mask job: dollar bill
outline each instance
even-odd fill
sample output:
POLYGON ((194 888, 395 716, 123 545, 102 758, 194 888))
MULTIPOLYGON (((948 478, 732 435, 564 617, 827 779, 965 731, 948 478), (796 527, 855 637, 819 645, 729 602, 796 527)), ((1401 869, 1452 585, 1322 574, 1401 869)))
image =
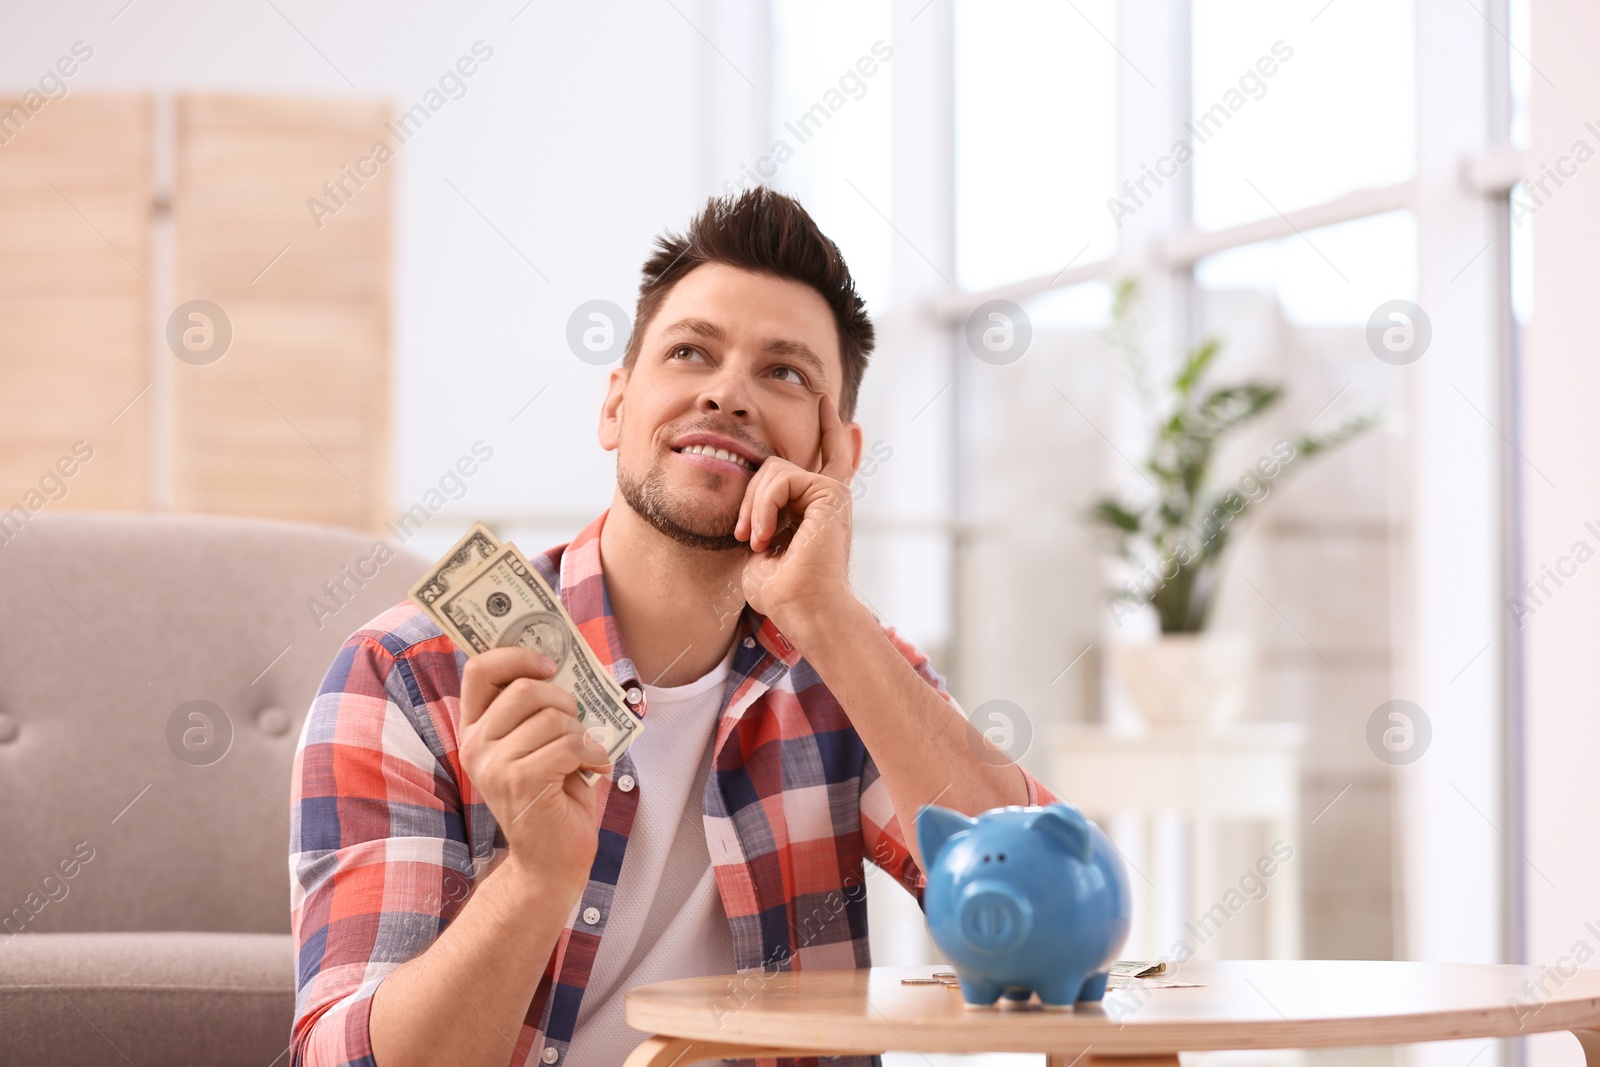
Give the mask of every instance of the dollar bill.
MULTIPOLYGON (((523 647, 542 653, 556 664, 556 672, 549 680, 570 692, 576 702, 579 722, 614 762, 643 730, 643 721, 631 712, 623 690, 584 639, 555 593, 513 544, 497 545, 486 557, 474 558, 494 536, 477 524, 413 589, 412 596, 450 638, 470 656, 498 647, 523 647)), ((585 780, 591 782, 599 775, 583 770, 585 780)))
POLYGON ((431 614, 433 605, 501 547, 499 540, 480 521, 476 523, 409 590, 410 597, 431 614))
POLYGON ((1109 970, 1109 974, 1140 978, 1165 973, 1167 969, 1166 961, 1115 961, 1109 970))

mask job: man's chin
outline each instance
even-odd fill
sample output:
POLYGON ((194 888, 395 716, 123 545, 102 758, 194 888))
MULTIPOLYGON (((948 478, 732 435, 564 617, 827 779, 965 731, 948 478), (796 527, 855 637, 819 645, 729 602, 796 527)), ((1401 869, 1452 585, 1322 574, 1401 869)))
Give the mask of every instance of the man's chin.
POLYGON ((703 493, 679 493, 665 487, 659 478, 640 484, 619 476, 618 484, 624 499, 631 509, 663 535, 684 546, 709 551, 748 550, 748 544, 734 537, 733 531, 737 522, 738 504, 730 510, 725 502, 709 502, 699 498, 708 495, 703 493))
POLYGON ((707 524, 702 517, 662 515, 644 515, 655 529, 677 542, 686 546, 709 551, 726 551, 738 549, 748 549, 748 545, 734 538, 733 531, 737 516, 725 523, 707 524))

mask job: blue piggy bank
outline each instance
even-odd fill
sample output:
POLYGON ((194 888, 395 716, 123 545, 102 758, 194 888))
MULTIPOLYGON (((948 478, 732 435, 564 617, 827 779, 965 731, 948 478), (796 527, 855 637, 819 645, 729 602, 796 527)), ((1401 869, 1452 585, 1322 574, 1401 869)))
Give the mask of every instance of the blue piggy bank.
POLYGON ((1069 804, 1056 803, 1042 807, 1008 806, 987 811, 975 819, 939 806, 925 805, 917 812, 916 833, 927 876, 923 906, 933 941, 955 966, 967 1006, 991 1006, 1001 997, 1023 1003, 1036 991, 1045 1007, 1068 1008, 1078 1001, 1099 1001, 1106 991, 1108 970, 1125 943, 1132 922, 1128 878, 1121 859, 1100 829, 1069 804))

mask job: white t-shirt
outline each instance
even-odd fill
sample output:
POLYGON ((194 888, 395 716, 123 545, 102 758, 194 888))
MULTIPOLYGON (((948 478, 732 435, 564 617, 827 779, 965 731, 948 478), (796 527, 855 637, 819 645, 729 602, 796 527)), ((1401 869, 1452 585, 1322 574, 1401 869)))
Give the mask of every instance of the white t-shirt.
POLYGON ((731 933, 712 870, 703 821, 703 793, 711 767, 711 744, 737 641, 718 665, 695 682, 673 687, 645 686, 647 727, 628 750, 635 764, 639 800, 613 899, 570 1044, 570 1067, 618 1067, 649 1034, 627 1027, 622 1016, 626 989, 669 979, 733 973, 735 969, 731 933))

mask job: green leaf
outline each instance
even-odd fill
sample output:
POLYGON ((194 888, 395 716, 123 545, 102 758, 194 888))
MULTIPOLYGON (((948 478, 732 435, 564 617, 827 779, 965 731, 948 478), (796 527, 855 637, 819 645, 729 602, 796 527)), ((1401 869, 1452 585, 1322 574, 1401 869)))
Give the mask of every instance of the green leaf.
POLYGON ((1215 337, 1208 337, 1200 343, 1188 357, 1173 382, 1173 388, 1180 400, 1187 398, 1198 380, 1221 350, 1221 341, 1215 337))
POLYGON ((1200 432, 1214 438, 1258 416, 1282 398, 1283 391, 1280 386, 1254 382, 1248 382, 1241 385, 1217 389, 1203 399, 1197 409, 1197 421, 1202 427, 1200 432))
POLYGON ((1113 319, 1122 319, 1128 316, 1139 299, 1141 286, 1137 276, 1126 276, 1114 283, 1112 313, 1113 319))
POLYGON ((1141 525, 1141 516, 1125 508, 1113 499, 1107 498, 1097 503, 1091 513, 1092 517, 1103 524, 1125 533, 1137 533, 1141 525))
POLYGON ((1295 441, 1296 457, 1308 458, 1330 449, 1358 435, 1371 427, 1382 423, 1382 413, 1377 409, 1371 409, 1346 419, 1325 433, 1305 433, 1295 441))

